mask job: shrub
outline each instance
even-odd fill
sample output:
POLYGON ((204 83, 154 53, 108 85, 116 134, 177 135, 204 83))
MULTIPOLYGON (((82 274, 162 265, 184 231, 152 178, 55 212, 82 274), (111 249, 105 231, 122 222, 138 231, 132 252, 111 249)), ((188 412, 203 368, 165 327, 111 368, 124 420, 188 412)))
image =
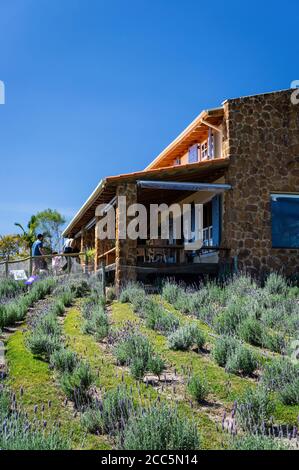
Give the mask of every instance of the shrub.
POLYGON ((11 406, 10 400, 10 396, 6 388, 3 387, 3 385, 0 385, 0 423, 4 422, 3 421, 8 415, 10 411, 10 404, 11 406))
POLYGON ((258 387, 255 389, 248 388, 242 397, 238 402, 236 412, 236 420, 243 430, 251 433, 262 432, 264 427, 274 411, 275 406, 268 393, 263 387, 258 387))
POLYGON ((193 375, 190 379, 187 386, 189 392, 195 400, 199 402, 203 402, 206 398, 209 392, 208 387, 206 383, 206 379, 203 378, 197 375, 193 375))
POLYGON ((63 348, 56 351, 51 355, 50 359, 50 363, 52 367, 56 369, 60 372, 72 372, 75 368, 78 363, 78 358, 77 354, 72 351, 68 349, 63 348))
POLYGON ((120 299, 119 299, 121 303, 127 303, 132 302, 135 297, 141 294, 145 295, 145 291, 144 290, 139 284, 133 283, 128 283, 128 284, 122 291, 120 295, 120 299))
POLYGON ((53 306, 51 310, 55 316, 63 316, 65 312, 65 307, 62 301, 58 300, 53 306))
POLYGON ((287 384, 291 384, 299 378, 299 368, 298 364, 294 364, 287 358, 278 358, 280 359, 275 359, 265 365, 262 374, 261 380, 263 385, 269 390, 275 391, 284 388, 287 384))
POLYGON ((0 298, 12 298, 24 292, 25 292, 26 288, 25 284, 23 282, 19 282, 12 279, 3 279, 1 280, 0 281, 0 298))
POLYGON ((228 336, 222 336, 216 340, 212 353, 213 357, 217 364, 223 367, 225 367, 229 357, 233 355, 238 346, 238 342, 234 337, 228 336))
POLYGON ((230 302, 228 306, 224 309, 215 317, 214 322, 214 326, 217 333, 227 335, 235 335, 239 325, 248 315, 248 313, 244 298, 233 297, 230 302))
POLYGON ((227 288, 229 294, 232 293, 237 296, 243 297, 244 296, 250 294, 252 294, 252 292, 256 291, 258 287, 255 281, 250 275, 244 274, 238 274, 240 275, 235 275, 228 285, 227 288))
POLYGON ((164 362, 160 356, 152 356, 149 358, 148 365, 148 370, 154 374, 160 376, 161 374, 165 368, 165 366, 164 362))
POLYGON ((116 295, 115 288, 111 287, 107 290, 107 292, 106 297, 108 302, 112 302, 116 299, 116 295))
POLYGON ((281 402, 286 405, 298 405, 299 403, 299 378, 296 378, 295 380, 290 383, 287 384, 279 391, 278 396, 281 402))
POLYGON ((231 446, 233 450, 243 451, 266 450, 290 450, 286 443, 282 442, 278 439, 275 439, 264 435, 252 434, 250 435, 244 436, 233 439, 231 446))
POLYGON ((180 417, 176 409, 168 407, 164 405, 160 406, 156 405, 149 409, 140 412, 135 416, 131 416, 124 432, 119 439, 119 447, 124 450, 194 450, 199 448, 199 437, 196 425, 192 422, 185 418, 180 417))
POLYGON ((138 380, 142 379, 146 372, 147 366, 148 366, 148 362, 147 362, 140 357, 135 357, 133 358, 132 359, 130 365, 131 372, 134 378, 138 380))
POLYGON ((95 335, 97 340, 100 341, 106 337, 109 332, 109 324, 108 317, 105 311, 100 307, 96 307, 91 314, 91 318, 86 321, 84 326, 84 330, 86 333, 95 335))
POLYGON ((78 298, 83 297, 89 293, 90 291, 90 287, 88 282, 86 279, 82 279, 78 278, 80 279, 72 279, 69 287, 71 292, 75 298, 78 298))
POLYGON ((193 332, 193 341, 194 345, 199 349, 197 350, 202 350, 206 342, 206 338, 205 334, 202 330, 195 326, 194 325, 193 332))
POLYGON ((74 292, 70 289, 66 290, 60 295, 60 301, 64 306, 65 307, 71 307, 74 301, 75 297, 75 296, 74 292))
POLYGON ((37 329, 42 333, 49 335, 59 336, 61 333, 61 329, 57 321, 57 318, 51 313, 48 314, 41 318, 35 327, 35 329, 37 329))
POLYGON ((118 388, 107 392, 104 396, 102 403, 102 432, 106 434, 114 434, 118 432, 124 428, 128 421, 130 416, 134 412, 135 406, 130 393, 129 393, 125 387, 118 387, 118 388))
POLYGON ((117 344, 114 351, 117 359, 120 364, 130 365, 132 375, 139 380, 144 374, 147 371, 155 373, 160 373, 164 368, 164 362, 154 352, 148 338, 134 331, 124 332, 124 333, 117 344))
POLYGON ((88 406, 84 411, 81 416, 81 422, 83 427, 86 431, 90 433, 95 434, 101 431, 102 429, 103 424, 102 413, 99 407, 93 406, 88 406))
POLYGON ((160 331, 163 333, 167 333, 173 331, 179 327, 179 321, 175 315, 169 312, 165 311, 163 307, 159 303, 155 303, 149 307, 145 308, 146 326, 154 330, 160 331))
POLYGON ((133 311, 143 318, 146 316, 146 311, 147 311, 155 304, 154 300, 146 296, 145 292, 144 291, 140 291, 132 298, 131 302, 133 309, 133 311))
POLYGON ((168 281, 163 285, 162 294, 162 298, 171 304, 174 305, 182 294, 184 294, 184 291, 182 287, 175 283, 170 281, 168 281))
POLYGON ((176 350, 180 350, 184 351, 189 349, 191 346, 196 345, 200 349, 202 348, 205 342, 205 337, 203 333, 195 324, 190 324, 192 325, 187 325, 180 328, 173 333, 168 337, 168 341, 170 349, 176 350))
POLYGON ((41 281, 34 285, 29 293, 22 297, 14 300, 5 305, 0 305, 0 328, 7 327, 5 326, 13 325, 15 322, 24 320, 24 319, 29 308, 37 301, 42 299, 52 291, 57 282, 58 281, 48 277, 48 279, 41 281))
POLYGON ((22 415, 21 416, 16 413, 12 413, 6 423, 6 426, 0 427, 0 448, 3 450, 36 450, 40 451, 57 450, 69 450, 71 446, 70 444, 70 440, 62 434, 60 430, 57 426, 53 426, 50 431, 45 430, 38 424, 30 422, 22 415))
POLYGON ((61 346, 61 342, 58 336, 51 336, 37 328, 32 331, 27 339, 26 344, 27 346, 33 354, 39 356, 44 357, 48 360, 54 351, 58 350, 61 346))
POLYGON ((288 285, 284 277, 276 273, 271 273, 268 277, 265 283, 265 289, 270 295, 274 295, 276 294, 285 296, 287 293, 288 289, 288 285))
POLYGON ((252 375, 257 367, 257 361, 254 354, 247 348, 240 344, 239 344, 232 354, 228 357, 225 368, 227 372, 236 374, 240 373, 246 375, 252 375))
POLYGON ((257 320, 251 316, 241 322, 238 328, 238 336, 246 342, 255 346, 261 346, 263 342, 263 329, 261 323, 257 320))
POLYGON ((76 406, 80 406, 89 401, 89 395, 88 397, 89 390, 94 380, 94 377, 88 363, 82 362, 81 361, 71 373, 66 372, 62 374, 61 380, 61 384, 64 392, 68 398, 75 402, 76 406))
POLYGON ((181 289, 181 293, 174 305, 175 309, 177 310, 183 314, 189 315, 193 313, 196 309, 196 308, 194 304, 194 298, 192 292, 188 293, 181 289))
POLYGON ((281 353, 285 350, 286 346, 286 342, 285 335, 281 333, 277 332, 273 333, 272 332, 264 331, 263 336, 263 346, 268 349, 274 352, 281 353))

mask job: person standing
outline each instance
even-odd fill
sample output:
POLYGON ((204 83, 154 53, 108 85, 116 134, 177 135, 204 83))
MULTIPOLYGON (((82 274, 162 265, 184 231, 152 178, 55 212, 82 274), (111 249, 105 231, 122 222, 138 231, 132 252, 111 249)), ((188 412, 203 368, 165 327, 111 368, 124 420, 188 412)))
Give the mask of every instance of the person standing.
MULTIPOLYGON (((63 253, 66 254, 73 254, 74 239, 72 238, 66 238, 63 247, 63 253)), ((66 271, 67 269, 71 269, 72 263, 72 261, 71 256, 66 256, 65 259, 66 259, 66 263, 64 267, 63 266, 63 271, 66 271)))
POLYGON ((42 269, 43 265, 43 261, 40 257, 44 255, 43 242, 44 238, 43 234, 38 234, 36 241, 33 244, 32 248, 33 266, 33 270, 32 275, 37 275, 40 269, 42 269))

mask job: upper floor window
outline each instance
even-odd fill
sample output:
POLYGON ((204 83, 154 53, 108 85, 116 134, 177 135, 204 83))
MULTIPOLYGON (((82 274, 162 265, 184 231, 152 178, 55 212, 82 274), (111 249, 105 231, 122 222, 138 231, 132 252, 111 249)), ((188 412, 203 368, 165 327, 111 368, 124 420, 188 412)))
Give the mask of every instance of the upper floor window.
POLYGON ((208 159, 209 155, 208 148, 208 141, 206 141, 201 144, 201 160, 205 160, 208 159))
POLYGON ((272 248, 299 248, 299 194, 271 194, 271 212, 272 234, 272 248))
POLYGON ((194 144, 189 148, 188 157, 188 163, 194 163, 198 161, 198 144, 194 144))

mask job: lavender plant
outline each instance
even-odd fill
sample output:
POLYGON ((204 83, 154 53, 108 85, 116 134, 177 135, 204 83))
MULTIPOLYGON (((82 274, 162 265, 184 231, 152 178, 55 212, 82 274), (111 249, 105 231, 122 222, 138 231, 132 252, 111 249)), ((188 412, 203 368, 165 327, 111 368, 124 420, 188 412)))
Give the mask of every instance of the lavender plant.
POLYGON ((113 436, 123 431, 130 417, 135 411, 136 407, 132 398, 131 392, 124 386, 120 386, 115 389, 113 389, 105 393, 103 399, 100 401, 94 401, 84 412, 82 418, 82 422, 84 426, 89 432, 105 434, 113 436))
POLYGON ((116 340, 116 345, 114 348, 114 352, 119 363, 130 367, 132 375, 137 379, 142 378, 147 371, 160 375, 164 368, 164 363, 158 355, 154 353, 153 349, 147 337, 143 336, 132 327, 129 323, 119 334, 116 340))
POLYGON ((176 330, 175 332, 168 336, 168 340, 169 348, 174 350, 178 350, 185 351, 189 349, 193 346, 195 346, 199 349, 202 349, 205 343, 206 339, 204 333, 198 328, 196 324, 191 324, 182 327, 176 330))
POLYGON ((135 415, 131 416, 123 433, 121 433, 118 439, 118 448, 125 450, 161 450, 165 451, 170 450, 195 450, 199 448, 200 440, 196 424, 184 417, 180 416, 176 408, 169 407, 165 405, 155 405, 148 409, 141 410, 135 415))

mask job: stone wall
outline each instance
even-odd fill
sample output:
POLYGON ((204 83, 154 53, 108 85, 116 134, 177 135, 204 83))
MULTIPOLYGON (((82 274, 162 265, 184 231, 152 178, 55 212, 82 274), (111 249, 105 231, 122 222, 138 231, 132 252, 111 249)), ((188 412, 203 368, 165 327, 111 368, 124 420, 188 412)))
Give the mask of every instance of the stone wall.
POLYGON ((222 245, 231 248, 231 256, 238 256, 239 269, 244 269, 258 275, 274 270, 283 272, 288 275, 299 272, 299 249, 273 249, 271 242, 271 228, 270 193, 274 192, 299 193, 299 106, 291 103, 291 90, 229 100, 224 105, 225 116, 223 142, 224 157, 229 155, 231 162, 226 174, 226 182, 232 185, 233 189, 224 196, 223 230, 222 245))

